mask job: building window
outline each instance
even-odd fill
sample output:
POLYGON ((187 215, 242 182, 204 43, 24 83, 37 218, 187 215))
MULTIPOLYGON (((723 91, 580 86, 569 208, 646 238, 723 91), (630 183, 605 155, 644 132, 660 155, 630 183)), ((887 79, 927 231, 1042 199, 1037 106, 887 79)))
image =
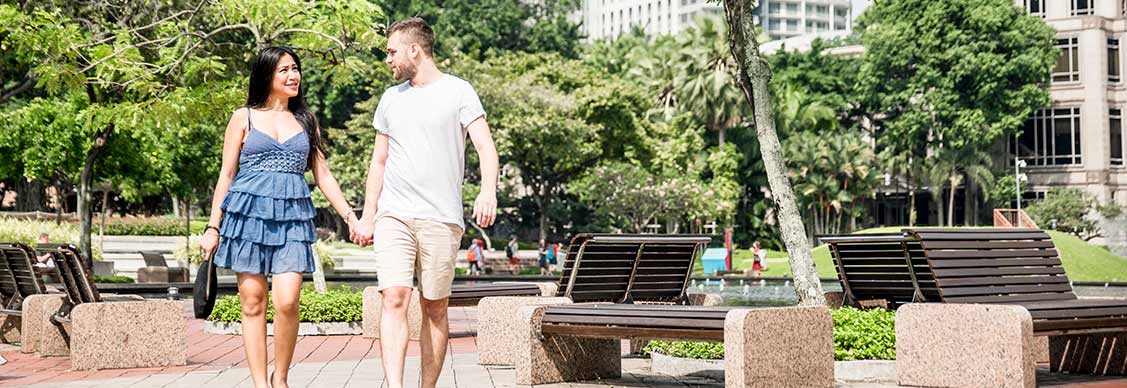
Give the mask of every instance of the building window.
POLYGON ((1089 15, 1093 14, 1093 0, 1072 0, 1071 16, 1089 15))
POLYGON ((787 14, 793 16, 798 16, 799 14, 799 4, 795 3, 787 3, 786 6, 787 14))
POLYGON ((1080 111, 1078 107, 1056 108, 1039 110, 1027 121, 1020 135, 1009 142, 1009 151, 1033 166, 1073 165, 1082 163, 1081 154, 1080 111))
POLYGON ((1052 74, 1052 82, 1072 82, 1079 81, 1078 46, 1078 40, 1075 36, 1070 38, 1058 38, 1054 47, 1060 50, 1061 55, 1058 59, 1056 66, 1052 74))
POLYGON ((1025 8, 1030 15, 1038 16, 1043 17, 1045 16, 1044 4, 1044 0, 1024 0, 1025 8))
POLYGON ((794 32, 798 32, 799 30, 798 20, 792 19, 790 19, 786 21, 787 29, 787 31, 794 32))
POLYGON ((1107 39, 1108 71, 1108 81, 1112 83, 1118 83, 1121 79, 1119 39, 1107 39))
POLYGON ((1124 160, 1123 154, 1124 144, 1122 113, 1121 109, 1109 109, 1109 127, 1110 137, 1109 141, 1110 147, 1110 164, 1117 166, 1124 166, 1124 160))
POLYGON ((779 14, 781 10, 781 5, 778 3, 774 3, 774 2, 768 4, 768 10, 769 14, 773 15, 777 15, 779 14))

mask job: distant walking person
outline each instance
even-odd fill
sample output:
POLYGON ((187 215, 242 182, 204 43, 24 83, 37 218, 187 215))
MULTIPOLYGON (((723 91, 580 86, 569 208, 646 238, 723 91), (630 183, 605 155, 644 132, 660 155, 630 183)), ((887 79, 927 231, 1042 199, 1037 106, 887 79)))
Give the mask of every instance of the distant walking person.
POLYGON ((766 259, 766 249, 762 249, 760 246, 760 242, 757 239, 753 244, 752 248, 753 258, 753 264, 752 268, 755 273, 755 277, 758 278, 761 276, 761 272, 766 269, 765 263, 766 259))
POLYGON ((554 272, 556 268, 557 262, 557 257, 559 245, 557 243, 553 243, 549 245, 547 255, 547 259, 549 267, 549 273, 554 272))
POLYGON ((548 253, 548 247, 546 243, 545 239, 540 239, 538 247, 538 266, 540 270, 540 275, 544 275, 548 274, 548 268, 549 266, 547 257, 548 253))
POLYGON ((242 308, 243 341, 252 380, 255 388, 288 388, 287 380, 296 342, 302 273, 314 272, 312 244, 316 239, 312 220, 315 214, 304 172, 311 169, 316 184, 342 218, 352 227, 357 220, 330 171, 324 155, 316 117, 307 107, 301 85, 302 69, 297 55, 289 48, 269 47, 259 52, 251 69, 246 106, 234 111, 225 131, 220 172, 214 191, 210 218, 200 244, 206 254, 214 253, 214 264, 237 271, 238 293, 242 308), (267 276, 272 276, 274 316, 274 371, 267 380, 267 340, 266 336, 267 276))
POLYGON ((433 57, 435 38, 432 28, 419 17, 394 22, 387 29, 386 63, 390 66, 393 78, 403 83, 387 88, 379 100, 373 123, 377 134, 367 179, 364 212, 353 237, 354 243, 374 245, 382 307, 380 319, 380 345, 382 364, 388 388, 403 388, 404 366, 408 343, 407 310, 416 274, 422 310, 421 359, 421 387, 435 388, 446 354, 449 333, 447 307, 455 270, 456 256, 464 230, 462 190, 464 175, 467 133, 479 156, 481 172, 480 191, 473 207, 473 218, 480 227, 491 227, 495 219, 499 160, 479 97, 468 82, 438 70, 433 57))
POLYGON ((467 255, 468 267, 468 271, 470 275, 480 275, 481 271, 480 262, 484 260, 483 252, 480 246, 481 240, 475 238, 472 241, 468 249, 467 255))
POLYGON ((518 256, 519 254, 519 247, 518 240, 516 235, 512 235, 510 242, 506 246, 506 256, 508 257, 509 263, 510 271, 513 275, 517 275, 519 270, 520 260, 518 256))

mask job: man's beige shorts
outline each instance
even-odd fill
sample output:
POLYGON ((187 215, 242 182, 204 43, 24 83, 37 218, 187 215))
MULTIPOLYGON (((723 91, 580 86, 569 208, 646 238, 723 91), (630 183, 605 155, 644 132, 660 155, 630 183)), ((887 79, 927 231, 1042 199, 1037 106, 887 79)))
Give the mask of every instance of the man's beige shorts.
POLYGON ((448 298, 455 273, 455 261, 463 231, 459 226, 431 220, 408 218, 385 213, 378 216, 375 225, 373 242, 376 261, 379 291, 391 287, 414 287, 414 273, 418 274, 418 287, 424 299, 434 300, 448 298))

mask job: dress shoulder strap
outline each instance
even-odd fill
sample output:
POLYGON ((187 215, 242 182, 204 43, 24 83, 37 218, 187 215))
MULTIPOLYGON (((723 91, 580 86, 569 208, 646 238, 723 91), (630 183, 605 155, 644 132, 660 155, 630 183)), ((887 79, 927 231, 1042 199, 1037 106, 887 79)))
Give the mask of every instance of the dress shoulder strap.
POLYGON ((251 109, 248 105, 246 108, 247 112, 247 126, 244 132, 243 141, 243 143, 245 143, 248 137, 251 130, 251 125, 252 127, 250 115, 251 115, 251 109))

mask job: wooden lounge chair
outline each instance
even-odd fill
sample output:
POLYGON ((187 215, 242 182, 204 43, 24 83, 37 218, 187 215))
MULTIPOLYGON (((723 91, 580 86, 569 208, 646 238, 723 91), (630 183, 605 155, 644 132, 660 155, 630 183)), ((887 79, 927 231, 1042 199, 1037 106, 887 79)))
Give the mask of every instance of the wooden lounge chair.
MULTIPOLYGON (((453 286, 449 306, 479 306, 479 316, 490 317, 496 305, 480 305, 483 298, 518 297, 523 299, 516 304, 534 303, 539 299, 531 297, 562 298, 575 302, 646 303, 690 303, 685 294, 693 263, 710 240, 708 236, 688 235, 581 234, 574 237, 569 244, 568 254, 564 257, 560 280, 555 284, 535 283, 502 283, 453 286)), ((378 338, 379 294, 375 286, 364 289, 364 337, 378 338)), ((418 296, 416 291, 408 308, 410 338, 417 339, 420 333, 421 311, 418 306, 418 296)), ((517 307, 497 307, 504 311, 511 311, 517 307)), ((482 340, 483 326, 479 325, 479 341, 482 340)), ((487 329, 490 324, 482 322, 487 329)))
POLYGON ((16 243, 0 243, 0 313, 3 317, 0 323, 0 342, 6 343, 23 342, 23 301, 34 295, 45 294, 46 289, 34 266, 36 256, 33 250, 24 244, 16 243))
POLYGON ((24 308, 40 312, 24 319, 25 333, 34 333, 30 349, 41 355, 71 355, 72 369, 79 370, 171 366, 186 364, 186 332, 183 302, 157 300, 147 301, 135 296, 102 295, 96 287, 92 271, 73 249, 60 248, 49 252, 59 274, 64 291, 64 295, 38 295, 28 299, 24 308))
MULTIPOLYGON (((905 229, 901 236, 858 237, 849 241, 828 241, 837 261, 849 263, 848 245, 887 244, 899 238, 903 247, 918 245, 919 250, 905 249, 902 253, 916 260, 922 255, 927 267, 911 266, 919 279, 915 286, 922 290, 928 304, 913 305, 898 312, 898 338, 902 332, 911 334, 897 343, 907 346, 909 356, 917 338, 938 338, 934 333, 969 328, 983 332, 1014 330, 1028 322, 1028 336, 1048 336, 1050 366, 1053 371, 1081 372, 1096 374, 1127 374, 1127 301, 1080 299, 1076 296, 1061 264, 1060 257, 1049 235, 1040 230, 1024 229, 905 229), (966 314, 980 314, 993 317, 983 322, 995 322, 1005 327, 974 327, 974 317, 966 314), (1009 309, 958 307, 965 304, 1013 306, 1009 309), (1017 324, 1006 326, 1002 321, 1013 316, 1017 324), (905 316, 905 325, 900 325, 901 315, 905 316)), ((914 364, 926 369, 943 360, 960 360, 955 355, 968 352, 979 358, 983 352, 998 354, 997 349, 974 348, 975 340, 964 342, 924 341, 919 347, 936 356, 923 362, 913 362, 914 357, 900 357, 899 362, 909 371, 914 364), (943 346, 953 343, 972 349, 964 352, 943 346)), ((882 295, 880 289, 858 291, 856 272, 847 265, 839 268, 843 289, 848 294, 893 300, 904 295, 901 287, 888 287, 888 292, 882 295)), ((948 384, 940 380, 902 379, 900 383, 913 385, 948 384)), ((949 332, 947 338, 976 338, 966 333, 949 332)), ((1032 364, 1021 372, 1021 378, 1033 378, 1032 364)), ((1014 353, 1029 356, 1030 347, 1019 343, 1020 351, 1014 353)), ((984 380, 977 380, 966 385, 994 383, 984 380)), ((898 273, 908 272, 905 261, 898 273)), ((922 371, 919 376, 935 376, 922 371)))
POLYGON ((828 244, 842 290, 844 305, 858 307, 880 306, 893 309, 905 303, 916 302, 939 301, 938 291, 919 242, 907 237, 902 233, 887 234, 868 234, 823 236, 819 239, 828 244))

